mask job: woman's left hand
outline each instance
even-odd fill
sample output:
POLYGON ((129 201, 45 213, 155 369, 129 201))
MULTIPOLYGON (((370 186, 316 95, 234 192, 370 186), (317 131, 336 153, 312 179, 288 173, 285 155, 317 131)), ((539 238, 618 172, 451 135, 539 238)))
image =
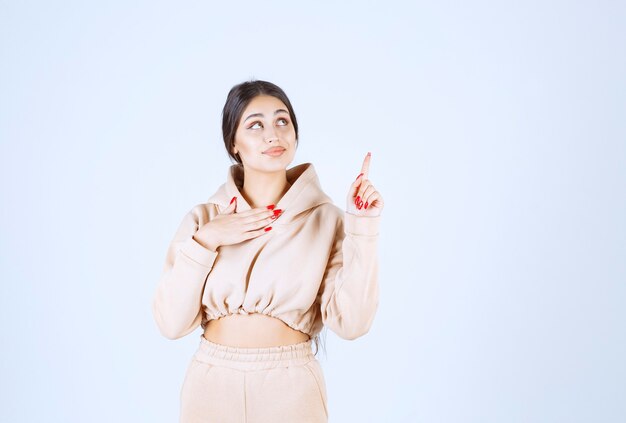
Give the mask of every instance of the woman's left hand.
POLYGON ((380 215, 384 206, 384 202, 382 197, 372 184, 368 178, 369 165, 372 153, 368 153, 365 157, 362 165, 361 172, 357 177, 350 187, 347 199, 347 212, 356 215, 373 217, 380 215))

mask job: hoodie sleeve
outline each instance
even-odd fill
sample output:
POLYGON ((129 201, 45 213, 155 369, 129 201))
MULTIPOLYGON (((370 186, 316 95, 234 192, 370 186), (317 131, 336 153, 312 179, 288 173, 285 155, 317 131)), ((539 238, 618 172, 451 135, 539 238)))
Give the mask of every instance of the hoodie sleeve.
POLYGON ((367 333, 372 325, 378 305, 379 294, 378 279, 378 267, 377 246, 380 216, 358 216, 344 211, 343 225, 339 225, 337 234, 325 272, 320 291, 320 306, 322 322, 343 339, 353 340, 367 333))
POLYGON ((153 298, 152 305, 153 316, 162 335, 170 339, 178 339, 190 333, 201 324, 202 317, 201 301, 205 282, 211 270, 218 253, 199 244, 193 237, 200 225, 200 218, 198 208, 193 208, 182 220, 168 249, 166 254, 164 267, 153 298))

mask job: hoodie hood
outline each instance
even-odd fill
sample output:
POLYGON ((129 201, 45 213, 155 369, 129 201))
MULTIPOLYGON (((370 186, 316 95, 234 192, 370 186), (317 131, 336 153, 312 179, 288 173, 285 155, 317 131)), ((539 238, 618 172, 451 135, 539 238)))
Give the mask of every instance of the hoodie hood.
MULTIPOLYGON (((332 203, 332 199, 323 192, 313 163, 303 163, 286 170, 286 177, 291 186, 279 201, 275 204, 275 208, 284 210, 279 218, 275 220, 275 224, 284 224, 294 220, 304 212, 325 203, 332 203)), ((237 197, 237 212, 241 212, 252 208, 243 197, 240 190, 243 188, 244 172, 243 164, 234 164, 229 167, 227 174, 227 179, 209 199, 208 203, 218 204, 220 212, 229 206, 232 197, 237 197)))

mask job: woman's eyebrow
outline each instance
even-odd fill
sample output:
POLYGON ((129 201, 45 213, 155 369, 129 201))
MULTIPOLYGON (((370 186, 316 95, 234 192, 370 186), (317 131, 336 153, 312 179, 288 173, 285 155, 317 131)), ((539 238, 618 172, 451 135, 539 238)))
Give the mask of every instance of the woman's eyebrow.
MULTIPOLYGON (((244 122, 253 117, 263 117, 265 116, 261 113, 256 113, 249 115, 244 121, 244 122)), ((279 114, 277 113, 283 112, 288 113, 288 111, 284 109, 277 109, 274 113, 274 115, 279 114)))

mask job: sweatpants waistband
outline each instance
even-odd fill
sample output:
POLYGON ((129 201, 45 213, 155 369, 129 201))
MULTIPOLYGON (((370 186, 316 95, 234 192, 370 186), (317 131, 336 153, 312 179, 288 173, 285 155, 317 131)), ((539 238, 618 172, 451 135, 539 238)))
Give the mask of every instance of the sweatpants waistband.
POLYGON ((293 365, 301 365, 315 359, 312 349, 312 339, 295 344, 267 347, 239 347, 223 345, 208 341, 201 333, 199 346, 194 355, 194 359, 204 363, 216 366, 223 366, 240 370, 257 370, 281 367, 287 367, 293 365))

